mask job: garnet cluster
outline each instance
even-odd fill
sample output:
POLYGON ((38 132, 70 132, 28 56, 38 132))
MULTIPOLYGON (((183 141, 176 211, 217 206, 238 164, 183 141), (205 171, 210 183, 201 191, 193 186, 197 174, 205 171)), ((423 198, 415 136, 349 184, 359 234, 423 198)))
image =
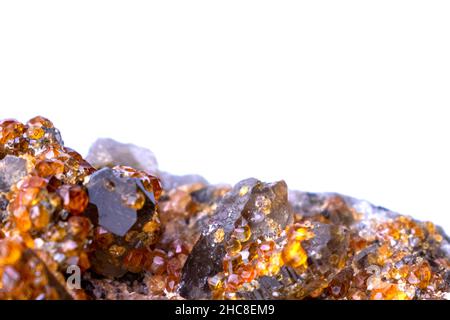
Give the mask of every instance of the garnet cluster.
POLYGON ((253 178, 244 180, 234 186, 210 184, 198 175, 176 176, 159 170, 156 160, 151 151, 129 144, 123 144, 110 139, 98 139, 85 159, 75 151, 65 146, 59 132, 47 118, 36 117, 24 124, 11 119, 0 121, 0 299, 353 299, 450 299, 450 240, 441 229, 430 222, 421 222, 354 198, 330 193, 309 193, 289 190, 284 181, 265 183, 253 178), (78 287, 69 281, 73 276, 73 270, 79 270, 78 287))

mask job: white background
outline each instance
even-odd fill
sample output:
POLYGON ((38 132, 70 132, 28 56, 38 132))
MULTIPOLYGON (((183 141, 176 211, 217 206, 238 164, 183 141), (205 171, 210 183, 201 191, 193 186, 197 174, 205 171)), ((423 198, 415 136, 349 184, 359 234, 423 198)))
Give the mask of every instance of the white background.
POLYGON ((251 175, 267 181, 285 178, 291 188, 312 191, 335 191, 361 198, 406 214, 438 223, 450 231, 449 165, 450 49, 450 1, 242 1, 57 1, 0 1, 0 118, 12 117, 24 121, 37 114, 48 117, 61 129, 65 143, 85 155, 90 144, 98 137, 108 137, 149 147, 157 155, 161 168, 176 173, 200 173, 213 182, 236 182, 251 175))

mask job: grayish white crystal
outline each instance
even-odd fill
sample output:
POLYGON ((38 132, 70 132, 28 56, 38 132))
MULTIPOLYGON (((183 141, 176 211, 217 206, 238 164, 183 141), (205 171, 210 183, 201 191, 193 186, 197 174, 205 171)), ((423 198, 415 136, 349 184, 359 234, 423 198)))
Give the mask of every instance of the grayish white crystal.
POLYGON ((8 155, 0 161, 0 192, 8 192, 12 185, 19 181, 23 177, 27 174, 27 169, 26 160, 15 156, 8 155))
POLYGON ((96 140, 89 150, 86 160, 95 168, 112 167, 118 165, 130 166, 136 169, 141 170, 154 175, 158 173, 158 164, 156 158, 153 153, 148 149, 136 146, 137 145, 123 143, 107 138, 101 138, 96 140))
POLYGON ((159 175, 160 181, 161 179, 163 189, 168 190, 170 190, 176 188, 180 186, 189 184, 200 183, 205 185, 209 184, 207 180, 201 176, 199 175, 192 174, 188 175, 173 175, 166 172, 161 172, 159 175))
POLYGON ((165 190, 170 190, 183 185, 196 183, 209 184, 207 180, 201 176, 193 174, 183 175, 175 175, 165 172, 159 171, 157 161, 152 151, 148 149, 131 144, 125 144, 109 138, 101 138, 96 140, 89 150, 86 160, 94 167, 98 169, 105 167, 112 167, 118 165, 123 165, 132 167, 139 170, 142 170, 148 173, 159 177, 165 190))

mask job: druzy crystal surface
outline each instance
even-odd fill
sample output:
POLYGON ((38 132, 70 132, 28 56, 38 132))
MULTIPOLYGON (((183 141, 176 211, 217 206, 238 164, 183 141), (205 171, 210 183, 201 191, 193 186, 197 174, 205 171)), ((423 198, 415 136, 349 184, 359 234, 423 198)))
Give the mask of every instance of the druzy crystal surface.
POLYGON ((79 153, 65 146, 58 129, 46 118, 36 117, 25 123, 10 119, 0 121, 0 299, 312 299, 383 300, 450 299, 450 240, 441 228, 430 222, 422 222, 354 198, 332 193, 312 193, 290 190, 284 181, 267 183, 253 178, 243 180, 234 186, 210 184, 200 175, 178 176, 159 170, 155 156, 150 150, 108 139, 100 139, 95 142, 85 160, 79 153), (79 286, 72 286, 73 270, 79 270, 79 286))

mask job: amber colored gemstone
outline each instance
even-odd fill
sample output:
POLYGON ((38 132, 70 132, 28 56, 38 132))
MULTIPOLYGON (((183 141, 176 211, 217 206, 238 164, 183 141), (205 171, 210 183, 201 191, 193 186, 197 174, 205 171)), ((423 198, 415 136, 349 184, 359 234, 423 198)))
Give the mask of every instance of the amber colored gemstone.
POLYGON ((257 274, 256 269, 252 266, 247 264, 245 265, 239 266, 236 272, 236 273, 244 282, 248 282, 248 283, 255 279, 255 278, 257 274))
POLYGON ((117 166, 112 168, 121 173, 122 176, 125 177, 136 178, 140 180, 144 188, 148 192, 153 193, 156 201, 159 199, 162 193, 162 187, 159 179, 151 175, 150 175, 143 171, 137 170, 127 166, 117 166))
POLYGON ((37 173, 40 177, 48 178, 49 177, 58 175, 63 173, 64 171, 64 165, 61 161, 57 160, 42 160, 36 164, 35 169, 37 173))
POLYGON ((150 276, 147 282, 147 286, 149 290, 150 293, 154 295, 162 295, 166 287, 166 277, 161 275, 152 275, 154 276, 150 276))
POLYGON ((38 188, 43 188, 45 187, 47 183, 46 180, 40 177, 34 176, 30 176, 22 180, 18 183, 18 187, 19 189, 38 188))
POLYGON ((123 255, 126 251, 126 248, 122 246, 119 246, 114 244, 109 248, 109 252, 112 256, 119 257, 123 255))
POLYGON ((294 225, 291 229, 289 237, 294 240, 297 241, 305 241, 303 240, 311 239, 314 235, 314 234, 304 227, 296 225, 294 225))
POLYGON ((27 188, 19 191, 19 192, 16 198, 12 201, 13 205, 18 204, 18 206, 26 206, 24 207, 32 206, 38 203, 39 202, 39 198, 38 196, 41 191, 41 189, 33 187, 29 187, 27 188))
POLYGON ((54 127, 52 122, 48 119, 44 117, 40 116, 36 116, 28 121, 27 124, 31 126, 44 127, 48 128, 52 128, 54 127))
POLYGON ((391 257, 393 253, 388 243, 385 243, 379 247, 378 250, 377 261, 379 265, 383 265, 387 259, 391 257))
POLYGON ((175 256, 176 257, 174 257, 167 259, 167 268, 166 266, 167 272, 168 274, 179 278, 182 267, 182 263, 179 258, 175 256))
POLYGON ((174 292, 176 289, 179 281, 178 278, 173 276, 169 275, 166 280, 166 288, 168 292, 174 292))
POLYGON ((235 228, 233 232, 233 236, 238 240, 241 242, 245 242, 249 240, 251 236, 251 230, 249 226, 247 225, 243 225, 245 226, 235 228))
POLYGON ((14 300, 59 299, 70 299, 71 297, 64 286, 64 277, 60 274, 56 273, 52 263, 43 256, 42 258, 35 252, 23 246, 19 240, 5 239, 0 241, 0 300, 14 300), (3 259, 5 254, 7 255, 7 259, 3 259))
POLYGON ((330 283, 328 287, 328 293, 335 298, 342 298, 346 296, 350 288, 350 284, 353 276, 353 271, 351 268, 347 268, 342 271, 336 275, 330 283))
POLYGON ((145 197, 142 192, 138 190, 135 193, 122 195, 122 198, 124 205, 128 207, 133 209, 138 210, 142 209, 145 203, 145 197))
POLYGON ((275 242, 272 240, 268 240, 270 241, 266 241, 260 244, 258 248, 260 252, 261 256, 266 257, 270 257, 272 254, 275 248, 275 242))
POLYGON ((389 275, 394 279, 398 280, 403 279, 407 277, 409 272, 409 267, 406 265, 404 265, 398 268, 392 268, 390 271, 389 275))
POLYGON ((67 147, 64 147, 64 150, 66 154, 72 158, 77 161, 85 161, 79 153, 72 149, 67 147))
POLYGON ((131 272, 137 273, 142 271, 143 265, 145 263, 146 257, 146 250, 140 249, 133 249, 128 252, 125 257, 123 261, 124 266, 131 272))
POLYGON ((58 225, 53 228, 49 236, 49 238, 51 241, 58 242, 63 242, 67 235, 67 231, 62 225, 58 225))
POLYGON ((217 243, 221 243, 224 239, 225 233, 223 229, 224 228, 220 228, 216 230, 214 234, 214 242, 217 243))
POLYGON ((426 289, 430 282, 432 273, 430 265, 426 262, 422 262, 417 266, 413 269, 413 272, 418 281, 417 283, 418 287, 422 289, 426 289))
POLYGON ((425 235, 423 229, 421 228, 417 225, 413 226, 411 230, 414 235, 420 239, 423 239, 425 235))
POLYGON ((260 260, 256 260, 255 266, 255 270, 256 270, 258 276, 263 276, 268 275, 267 263, 264 261, 260 260))
POLYGON ((230 292, 231 291, 236 291, 243 283, 243 282, 239 275, 235 274, 231 274, 227 277, 226 282, 226 291, 230 292))
POLYGON ((78 265, 82 270, 86 270, 90 268, 91 265, 87 254, 86 252, 82 252, 79 254, 79 258, 78 265))
POLYGON ((20 154, 26 154, 28 150, 29 146, 29 142, 26 140, 25 139, 21 139, 16 145, 17 152, 20 154))
POLYGON ((79 215, 84 212, 88 204, 89 200, 86 191, 81 187, 77 185, 65 185, 58 189, 59 194, 63 200, 64 208, 72 214, 75 215, 79 215))
POLYGON ((12 119, 8 119, 0 122, 0 144, 4 144, 9 140, 10 140, 14 139, 18 137, 24 132, 25 128, 25 126, 21 123, 16 120, 12 119))
POLYGON ((48 194, 48 201, 51 206, 51 207, 55 209, 55 211, 59 211, 62 207, 62 200, 60 196, 55 193, 52 193, 48 194))
POLYGON ((30 210, 29 214, 34 227, 38 230, 42 230, 43 229, 49 224, 51 216, 51 214, 45 206, 39 205, 34 205, 30 210))
POLYGON ((358 236, 353 237, 350 242, 350 247, 356 252, 357 252, 363 249, 367 246, 367 241, 364 239, 358 236))
POLYGON ((109 247, 114 241, 114 237, 113 234, 104 229, 98 226, 95 230, 94 235, 94 240, 96 245, 100 248, 105 249, 109 247))
POLYGON ((166 269, 167 257, 165 252, 161 250, 157 249, 153 251, 150 264, 148 267, 149 271, 150 271, 154 274, 162 274, 166 269))
POLYGON ((139 232, 135 230, 132 230, 128 231, 124 238, 125 241, 128 242, 133 242, 138 238, 139 234, 139 232))
POLYGON ((220 273, 213 276, 208 278, 208 283, 209 287, 213 290, 218 290, 222 288, 223 288, 223 274, 220 273))
POLYGON ((269 260, 267 266, 267 271, 269 275, 275 275, 279 273, 280 269, 283 265, 283 262, 280 251, 275 253, 273 253, 269 258, 269 260))
POLYGON ((145 232, 149 233, 153 233, 157 231, 160 227, 160 224, 157 222, 153 220, 151 220, 144 225, 142 230, 145 232))
POLYGON ((259 244, 256 242, 251 242, 242 247, 242 250, 240 251, 244 252, 244 251, 248 252, 248 259, 250 260, 257 259, 259 256, 260 252, 259 248, 259 244))
POLYGON ((242 248, 240 241, 233 237, 227 242, 226 249, 227 253, 231 255, 234 255, 240 252, 242 248))
POLYGON ((300 242, 296 241, 292 242, 290 242, 283 248, 282 253, 282 258, 285 264, 289 265, 295 268, 303 267, 306 266, 307 259, 307 255, 300 242))
POLYGON ((410 299, 407 294, 403 291, 399 289, 397 285, 387 285, 389 286, 379 289, 373 290, 371 293, 370 299, 373 300, 410 300, 410 299))
POLYGON ((16 223, 16 228, 22 232, 26 232, 30 230, 32 226, 32 222, 28 211, 22 207, 19 208, 21 209, 14 211, 14 220, 16 223))
POLYGON ((27 136, 31 139, 36 140, 40 139, 44 136, 45 132, 41 127, 29 127, 27 131, 27 136))
POLYGON ((241 187, 239 191, 239 196, 243 197, 244 196, 248 193, 250 189, 249 186, 245 185, 241 187))
MULTIPOLYGON (((45 146, 41 152, 40 154, 40 158, 43 159, 48 159, 50 160, 60 158, 62 151, 59 147, 55 146, 45 146)), ((63 159, 57 159, 60 160, 65 160, 63 159)))
POLYGON ((68 221, 69 229, 72 235, 82 239, 86 238, 89 234, 92 225, 89 219, 85 217, 79 216, 71 216, 68 221))
POLYGON ((223 260, 223 269, 224 271, 229 273, 230 274, 237 270, 237 269, 242 263, 242 256, 239 254, 235 254, 237 255, 231 255, 233 256, 226 255, 223 260))
POLYGON ((11 265, 15 263, 20 259, 21 255, 21 247, 17 242, 11 241, 4 239, 6 240, 0 240, 0 266, 3 265, 11 265))
POLYGON ((151 176, 148 179, 150 180, 149 187, 147 184, 145 179, 144 182, 144 186, 147 190, 148 191, 153 191, 155 196, 155 198, 157 201, 160 197, 162 193, 162 188, 160 180, 155 177, 151 176))

